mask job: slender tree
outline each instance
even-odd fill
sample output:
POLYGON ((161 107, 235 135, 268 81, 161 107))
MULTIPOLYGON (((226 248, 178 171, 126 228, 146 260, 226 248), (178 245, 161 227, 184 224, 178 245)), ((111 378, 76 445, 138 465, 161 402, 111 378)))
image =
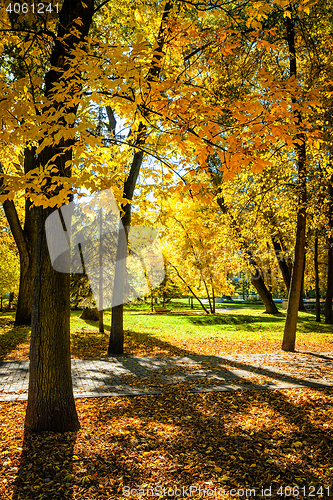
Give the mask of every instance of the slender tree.
MULTIPOLYGON (((28 196, 26 197, 25 204, 25 214, 23 228, 13 200, 8 199, 3 202, 3 207, 19 253, 20 261, 20 282, 17 306, 15 320, 15 325, 30 325, 31 323, 33 288, 33 280, 34 276, 36 255, 35 251, 36 239, 36 210, 28 196)), ((25 175, 36 167, 35 147, 26 147, 24 153, 24 169, 25 175)))
MULTIPOLYGON (((295 249, 293 268, 288 300, 288 305, 283 338, 282 349, 291 352, 295 351, 296 331, 299 305, 301 293, 305 254, 306 220, 306 152, 306 140, 303 133, 298 133, 295 142, 295 149, 298 178, 298 206, 295 249)), ((290 76, 296 78, 297 74, 296 52, 295 41, 295 26, 293 17, 292 6, 287 10, 286 23, 287 40, 290 60, 290 76)), ((297 109, 297 101, 295 97, 292 97, 292 103, 294 106, 294 117, 296 125, 300 126, 302 122, 302 118, 300 113, 297 109)))
POLYGON ((321 318, 320 301, 320 297, 319 276, 318 255, 318 236, 315 237, 314 248, 314 258, 315 280, 315 285, 316 307, 316 322, 320 322, 321 318))
POLYGON ((332 303, 333 297, 333 188, 332 184, 333 180, 333 176, 332 176, 329 183, 328 188, 329 203, 328 224, 329 235, 327 241, 328 250, 327 251, 328 258, 327 271, 327 284, 326 288, 325 309, 325 323, 329 324, 333 323, 332 303))
MULTIPOLYGON (((119 231, 119 236, 117 252, 117 264, 115 274, 115 281, 117 288, 114 293, 118 296, 122 297, 126 271, 123 257, 126 253, 128 233, 128 229, 131 223, 131 209, 133 196, 143 159, 143 147, 146 141, 148 132, 147 121, 149 117, 149 113, 145 108, 142 112, 140 109, 141 116, 135 141, 132 145, 135 152, 133 158, 129 174, 124 182, 123 197, 126 201, 122 204, 121 209, 122 214, 121 221, 125 231, 119 231)), ((164 6, 156 42, 156 46, 151 64, 146 76, 146 80, 149 86, 157 80, 161 72, 165 46, 170 32, 170 27, 168 24, 168 20, 175 3, 173 0, 168 0, 164 6)), ((124 338, 123 317, 123 303, 112 307, 111 329, 108 350, 109 355, 116 354, 118 355, 123 353, 124 338)), ((145 98, 149 104, 149 91, 145 98)))

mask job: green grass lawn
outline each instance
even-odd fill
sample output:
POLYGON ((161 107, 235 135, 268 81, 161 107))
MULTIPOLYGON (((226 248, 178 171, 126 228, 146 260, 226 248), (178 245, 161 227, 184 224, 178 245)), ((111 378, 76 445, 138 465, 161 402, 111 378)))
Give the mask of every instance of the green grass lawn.
MULTIPOLYGON (((148 304, 137 304, 125 307, 124 319, 125 337, 125 352, 134 355, 159 355, 218 354, 268 352, 280 351, 284 327, 285 311, 281 311, 277 316, 265 315, 263 306, 256 304, 219 304, 220 309, 215 315, 208 315, 196 304, 192 311, 185 298, 184 301, 175 301, 168 305, 169 313, 165 314, 152 313, 148 304)), ((105 334, 98 333, 98 322, 80 319, 81 311, 71 311, 71 330, 72 356, 85 358, 105 356, 107 351, 110 325, 110 311, 105 311, 105 334)), ((300 312, 298 325, 296 349, 302 351, 330 352, 333 345, 333 327, 324 323, 319 324, 315 322, 313 313, 300 312)), ((4 359, 23 359, 28 357, 29 327, 14 327, 14 312, 0 314, 0 356, 4 359)))

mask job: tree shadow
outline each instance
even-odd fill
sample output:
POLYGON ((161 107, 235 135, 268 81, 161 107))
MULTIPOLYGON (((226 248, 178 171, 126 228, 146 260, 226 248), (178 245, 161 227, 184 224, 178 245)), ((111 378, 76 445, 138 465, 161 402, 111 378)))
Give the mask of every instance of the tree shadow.
POLYGON ((120 481, 125 485, 136 489, 140 484, 147 483, 152 487, 158 478, 158 484, 175 487, 206 481, 210 485, 227 489, 249 487, 258 489, 261 485, 273 485, 276 489, 271 498, 281 498, 275 494, 279 486, 299 485, 308 488, 310 484, 324 485, 324 468, 332 464, 331 452, 333 441, 329 431, 312 422, 310 418, 317 402, 311 400, 301 407, 290 400, 287 395, 279 391, 256 392, 248 391, 221 394, 195 395, 176 390, 171 394, 118 400, 116 404, 106 401, 103 405, 93 404, 97 419, 101 426, 101 438, 104 442, 99 445, 100 470, 108 470, 113 482, 109 484, 108 494, 115 494, 120 481), (102 431, 108 427, 109 432, 102 431), (152 461, 148 462, 150 454, 152 461))
MULTIPOLYGON (((4 359, 9 353, 13 351, 21 344, 27 342, 30 334, 31 328, 30 326, 13 326, 10 330, 6 331, 0 335, 0 359, 4 359)), ((0 318, 0 326, 14 325, 14 321, 12 318, 9 322, 7 318, 0 318)))
POLYGON ((333 359, 332 357, 326 356, 318 353, 302 351, 302 354, 306 354, 307 355, 316 357, 321 359, 326 360, 327 363, 332 363, 333 359))
POLYGON ((244 314, 238 314, 234 315, 230 314, 224 315, 218 314, 220 315, 191 316, 187 317, 188 321, 196 325, 204 326, 215 325, 228 325, 256 323, 260 322, 269 323, 280 323, 286 319, 283 315, 266 316, 262 316, 258 317, 244 314))
POLYGON ((328 324, 322 323, 316 323, 314 318, 316 317, 313 314, 313 318, 309 319, 310 318, 303 318, 299 317, 298 320, 298 328, 302 331, 309 332, 313 332, 314 328, 314 324, 315 326, 316 333, 318 333, 333 334, 333 326, 328 324))
MULTIPOLYGON (((288 388, 312 388, 321 389, 327 387, 326 381, 322 381, 320 376, 311 378, 311 370, 307 372, 298 359, 272 358, 279 366, 275 369, 274 367, 257 366, 261 355, 253 355, 243 360, 234 360, 232 355, 196 355, 185 349, 177 349, 177 353, 167 357, 163 352, 162 356, 157 355, 153 358, 123 355, 111 358, 103 365, 89 366, 89 376, 93 384, 91 391, 102 395, 107 393, 114 394, 127 394, 162 393, 169 392, 181 385, 189 392, 211 392, 226 391, 238 389, 253 389, 260 390, 288 388), (285 363, 286 369, 281 370, 281 362, 285 363), (296 369, 296 373, 291 372, 296 369)), ((159 349, 170 349, 170 344, 156 339, 159 349)))
POLYGON ((130 330, 125 332, 125 340, 124 344, 125 352, 131 355, 139 355, 154 356, 158 355, 167 356, 186 356, 190 354, 195 354, 195 351, 191 351, 174 345, 168 341, 164 341, 149 333, 135 332, 130 330))
POLYGON ((72 499, 74 479, 73 470, 73 461, 74 447, 76 439, 76 433, 69 432, 64 434, 47 432, 39 434, 24 434, 23 447, 20 459, 20 464, 14 486, 13 500, 27 500, 39 498, 46 499, 72 499))
MULTIPOLYGON (((124 334, 124 355, 139 356, 143 355, 148 356, 154 356, 158 355, 165 356, 185 356, 189 354, 195 354, 195 351, 186 350, 176 346, 166 341, 161 340, 152 334, 140 332, 136 332, 131 330, 125 330, 124 334)), ((79 358, 99 358, 106 357, 108 348, 109 338, 109 330, 102 334, 98 332, 87 332, 77 331, 71 333, 71 354, 79 358)))

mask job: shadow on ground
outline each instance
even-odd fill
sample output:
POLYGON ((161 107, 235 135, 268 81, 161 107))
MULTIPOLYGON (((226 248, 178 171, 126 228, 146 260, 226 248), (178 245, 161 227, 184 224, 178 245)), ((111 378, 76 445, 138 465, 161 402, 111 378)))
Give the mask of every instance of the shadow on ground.
POLYGON ((63 434, 49 433, 43 433, 38 435, 34 434, 24 434, 23 449, 21 454, 19 467, 16 478, 12 500, 28 500, 37 498, 48 499, 73 499, 73 461, 74 447, 76 439, 76 433, 67 433, 63 434))
MULTIPOLYGON (((143 397, 112 401, 107 399, 101 404, 96 400, 89 401, 87 411, 94 412, 95 418, 100 424, 99 434, 95 436, 94 449, 98 457, 99 480, 103 480, 105 490, 99 498, 107 498, 106 494, 119 494, 119 485, 137 488, 143 484, 153 487, 156 483, 172 488, 207 483, 206 488, 224 488, 227 492, 234 488, 257 488, 257 496, 262 486, 273 488, 271 498, 276 499, 286 497, 277 494, 278 487, 294 485, 305 488, 308 495, 310 484, 316 491, 331 484, 332 448, 333 441, 329 428, 324 428, 325 418, 329 415, 331 420, 332 391, 315 391, 312 399, 278 391, 261 392, 245 391, 241 393, 196 395, 176 391, 171 395, 143 397), (315 424, 313 421, 313 411, 321 408, 321 415, 315 424)), ((90 459, 86 456, 84 460, 87 465, 90 459)), ((82 446, 80 452, 85 455, 85 451, 82 446)), ((167 494, 160 498, 168 498, 167 494)))
POLYGON ((0 317, 0 359, 4 359, 9 353, 13 351, 21 344, 27 342, 29 337, 31 328, 28 326, 14 326, 14 318, 7 316, 0 317))
POLYGON ((188 317, 188 321, 196 325, 204 326, 207 325, 219 325, 217 324, 226 325, 258 323, 282 323, 285 319, 284 315, 278 316, 265 316, 267 315, 254 316, 242 314, 236 314, 234 315, 230 314, 224 315, 221 313, 217 315, 193 316, 188 317))

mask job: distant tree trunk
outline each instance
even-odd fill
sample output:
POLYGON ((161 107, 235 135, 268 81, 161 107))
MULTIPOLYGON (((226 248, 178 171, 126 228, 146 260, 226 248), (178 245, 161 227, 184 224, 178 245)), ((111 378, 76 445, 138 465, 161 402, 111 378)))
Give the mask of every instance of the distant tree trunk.
POLYGON ((104 317, 103 312, 105 311, 101 310, 98 312, 99 320, 99 333, 104 333, 104 322, 103 315, 104 317))
POLYGON ((301 291, 300 295, 298 311, 306 311, 306 310, 303 297, 304 289, 304 275, 305 271, 306 255, 304 251, 304 258, 303 269, 301 287, 301 291))
MULTIPOLYGON (((187 287, 192 295, 197 299, 203 309, 206 313, 207 314, 209 314, 209 312, 201 300, 195 293, 191 287, 186 282, 179 272, 177 268, 174 265, 170 264, 170 265, 176 272, 178 276, 181 280, 187 287)), ((191 308, 193 308, 193 297, 192 300, 192 304, 191 308)))
MULTIPOLYGON (((54 431, 59 432, 76 431, 80 427, 74 401, 71 373, 70 338, 70 274, 55 272, 50 260, 45 230, 45 219, 52 213, 54 209, 37 207, 36 265, 32 314, 32 326, 30 350, 30 369, 28 399, 25 422, 26 430, 32 432, 54 431)), ((70 81, 64 82, 63 75, 73 61, 71 51, 79 42, 84 42, 88 34, 94 10, 94 0, 64 0, 59 15, 58 33, 55 38, 50 58, 50 70, 46 73, 44 91, 47 99, 52 101, 54 84, 72 85, 73 90, 68 96, 69 104, 65 97, 63 103, 53 99, 52 104, 59 113, 77 113, 77 105, 72 104, 73 95, 80 90, 77 85, 78 71, 70 81), (75 22, 78 18, 82 19, 80 25, 75 22), (75 32, 71 31, 75 24, 75 32)), ((58 172, 52 174, 60 177, 70 177, 73 139, 61 139, 59 143, 43 148, 38 158, 40 167, 44 167, 52 158, 58 172)), ((64 121, 59 117, 56 125, 64 125, 64 121)), ((58 238, 57 234, 51 237, 58 238)))
POLYGON ((207 297, 208 298, 209 308, 210 313, 213 313, 213 309, 212 300, 210 296, 209 289, 207 285, 206 281, 201 274, 205 288, 207 297))
POLYGON ((316 307, 316 322, 320 322, 321 320, 320 299, 319 276, 318 255, 318 236, 315 237, 314 254, 314 258, 315 280, 315 285, 316 307))
POLYGON ((100 225, 99 238, 99 309, 98 313, 99 321, 99 333, 104 333, 103 308, 103 229, 102 225, 103 217, 102 208, 100 208, 99 221, 100 225))
POLYGON ((265 306, 265 313, 270 314, 277 314, 278 310, 276 305, 273 300, 272 294, 271 293, 266 286, 261 274, 260 268, 256 268, 255 273, 251 272, 251 283, 255 288, 257 292, 265 306))
MULTIPOLYGON (((293 271, 291 281, 288 300, 288 305, 286 317, 282 347, 283 351, 294 352, 295 348, 297 320, 301 292, 305 253, 306 222, 306 152, 305 137, 303 133, 298 133, 294 144, 296 155, 298 178, 298 187, 299 191, 296 236, 293 271)), ((286 16, 287 35, 287 39, 290 57, 290 76, 296 77, 296 64, 295 31, 291 7, 288 10, 290 17, 286 16)), ((302 119, 299 111, 295 110, 294 117, 296 124, 301 125, 302 119)), ((292 103, 296 105, 296 100, 293 96, 292 103)))
POLYGON ((251 283, 256 290, 261 299, 265 306, 265 313, 270 314, 276 314, 279 312, 276 305, 273 300, 272 294, 271 293, 266 286, 261 271, 257 265, 255 259, 251 253, 245 248, 245 258, 248 263, 250 267, 251 273, 251 283))
POLYGON ((127 253, 127 248, 128 232, 131 220, 131 203, 133 196, 135 187, 141 166, 143 157, 142 151, 135 152, 129 176, 124 184, 124 197, 130 202, 122 206, 122 215, 121 220, 124 229, 119 231, 118 238, 114 284, 113 299, 117 298, 118 305, 112 307, 111 329, 110 334, 108 350, 108 355, 119 355, 123 354, 124 337, 123 320, 123 302, 119 304, 124 297, 124 291, 126 275, 126 263, 124 258, 127 253))
POLYGON ((332 324, 332 310, 333 288, 333 239, 329 237, 328 246, 328 260, 327 281, 327 285, 325 303, 325 324, 332 324))
POLYGON ((131 207, 129 203, 124 208, 124 215, 122 218, 122 223, 126 225, 123 230, 119 230, 116 260, 116 266, 114 282, 113 299, 118 305, 112 307, 111 327, 108 350, 108 355, 119 355, 123 354, 124 339, 123 320, 123 302, 118 302, 124 300, 124 291, 126 275, 126 265, 124 257, 127 251, 127 231, 130 221, 130 211, 131 207))
POLYGON ((212 303, 213 305, 212 314, 215 314, 216 307, 215 304, 215 293, 213 285, 213 283, 211 280, 212 296, 212 303))
MULTIPOLYGON (((275 234, 271 236, 274 249, 275 253, 278 263, 287 291, 289 292, 292 272, 292 264, 286 260, 284 256, 286 250, 282 247, 279 236, 275 234)), ((304 266, 302 281, 302 286, 298 310, 301 311, 306 311, 305 307, 303 297, 304 273, 305 267, 305 260, 303 268, 304 266)))
MULTIPOLYGON (((15 321, 16 325, 31 325, 31 317, 33 290, 33 282, 35 267, 36 222, 36 210, 29 199, 25 200, 25 214, 24 227, 22 228, 16 209, 14 202, 11 200, 4 201, 3 206, 6 217, 19 252, 20 264, 20 282, 17 307, 15 321)), ((27 173, 36 167, 35 152, 36 148, 33 147, 24 149, 24 171, 27 173)))
POLYGON ((9 297, 9 305, 8 303, 9 309, 12 309, 13 307, 14 295, 15 297, 14 292, 10 292, 9 297))
POLYGON ((325 324, 332 324, 333 322, 332 306, 333 292, 333 233, 333 188, 332 184, 333 180, 333 176, 332 176, 328 187, 329 195, 329 226, 328 249, 328 257, 327 280, 327 285, 325 303, 325 324))
POLYGON ((289 262, 287 262, 284 256, 284 251, 277 235, 271 235, 273 246, 278 263, 287 291, 289 292, 290 286, 292 267, 289 262))
MULTIPOLYGON (((6 200, 3 204, 4 210, 19 252, 20 262, 20 282, 18 300, 15 322, 16 325, 31 325, 32 298, 33 294, 33 280, 35 268, 35 238, 36 234, 35 219, 35 209, 26 210, 26 221, 30 219, 29 223, 26 223, 24 229, 22 229, 16 210, 15 206, 12 200, 6 200)), ((26 206, 30 203, 26 202, 26 206)))
MULTIPOLYGON (((242 237, 240 228, 238 226, 237 221, 233 218, 232 214, 229 214, 232 228, 236 237, 239 241, 239 246, 245 260, 250 270, 251 276, 251 284, 253 285, 265 306, 265 313, 270 314, 276 314, 279 312, 275 303, 274 303, 272 295, 267 288, 263 279, 262 274, 252 253, 245 242, 242 237)), ((228 214, 228 209, 222 197, 217 197, 217 202, 221 210, 224 214, 228 214)))

